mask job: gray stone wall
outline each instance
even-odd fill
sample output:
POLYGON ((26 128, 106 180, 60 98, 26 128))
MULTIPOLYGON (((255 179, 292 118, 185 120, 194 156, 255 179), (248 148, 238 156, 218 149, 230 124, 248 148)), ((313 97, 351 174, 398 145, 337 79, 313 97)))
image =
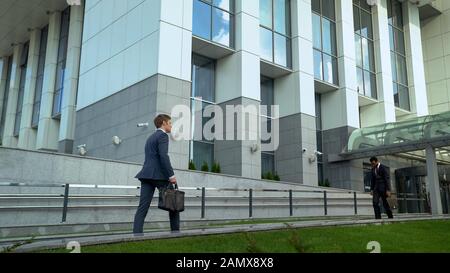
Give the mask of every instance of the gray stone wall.
MULTIPOLYGON (((189 102, 191 83, 162 75, 155 75, 77 112, 74 149, 76 155, 78 145, 87 144, 88 156, 100 158, 140 163, 144 161, 144 149, 146 140, 154 131, 153 118, 160 113, 170 114, 173 106, 180 104, 189 106, 189 102), (116 146, 112 142, 113 135, 122 138, 122 143, 116 146), (138 128, 136 124, 149 122, 149 127, 138 128)), ((179 168, 187 168, 188 162, 189 147, 187 141, 175 142, 171 140, 169 153, 173 166, 179 168)))
POLYGON ((307 185, 318 185, 317 162, 310 162, 309 158, 317 149, 315 117, 299 113, 281 118, 279 123, 280 131, 280 142, 278 150, 275 153, 275 160, 276 170, 282 180, 286 181, 299 183, 307 185), (305 153, 303 153, 303 149, 307 149, 305 153))
POLYGON ((362 191, 364 190, 363 164, 363 160, 356 160, 334 163, 328 163, 328 154, 339 154, 343 152, 348 144, 348 139, 350 135, 356 128, 345 126, 338 128, 323 131, 323 142, 324 164, 324 180, 328 179, 332 187, 362 191))
MULTIPOLYGON (((245 177, 258 179, 261 178, 261 155, 260 150, 254 153, 251 152, 251 148, 253 144, 260 144, 260 136, 258 132, 258 140, 254 141, 244 140, 220 140, 216 141, 214 146, 215 160, 220 163, 222 172, 226 174, 237 175, 245 177)), ((230 113, 226 113, 226 106, 229 105, 233 106, 240 105, 245 107, 249 105, 255 105, 259 111, 260 102, 255 100, 243 97, 241 97, 219 104, 223 109, 225 120, 234 118, 234 125, 235 123, 234 134, 236 138, 237 132, 237 115, 231 116, 230 113)), ((249 120, 247 117, 245 134, 249 131, 249 120)), ((223 127, 226 135, 230 133, 226 127, 226 122, 224 122, 223 127)), ((257 128, 260 128, 259 122, 260 122, 259 116, 257 116, 258 124, 257 128)))

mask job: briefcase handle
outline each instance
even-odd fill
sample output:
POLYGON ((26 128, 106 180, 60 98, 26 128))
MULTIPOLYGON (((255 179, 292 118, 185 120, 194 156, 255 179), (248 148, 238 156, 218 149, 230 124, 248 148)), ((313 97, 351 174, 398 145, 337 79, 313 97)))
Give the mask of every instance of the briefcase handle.
POLYGON ((172 187, 172 189, 177 190, 179 190, 178 185, 179 184, 175 184, 169 183, 169 184, 166 189, 170 189, 168 188, 172 187))

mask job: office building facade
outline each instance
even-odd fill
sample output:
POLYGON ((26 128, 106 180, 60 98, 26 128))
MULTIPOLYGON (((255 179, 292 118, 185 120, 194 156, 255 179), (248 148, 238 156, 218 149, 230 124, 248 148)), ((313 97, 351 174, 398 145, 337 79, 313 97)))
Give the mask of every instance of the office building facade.
MULTIPOLYGON (((257 139, 228 141, 203 139, 171 141, 170 155, 174 168, 187 169, 190 161, 199 169, 206 163, 210 168, 217 161, 223 173, 258 179, 264 174, 276 174, 284 181, 316 186, 321 182, 328 181, 335 187, 364 190, 364 162, 360 160, 335 163, 328 162, 328 157, 345 151, 350 133, 358 128, 399 121, 429 114, 429 107, 435 98, 426 91, 448 83, 448 77, 440 78, 438 83, 425 77, 426 68, 432 70, 435 62, 445 63, 444 55, 422 46, 436 37, 445 41, 450 23, 443 16, 441 33, 427 35, 436 28, 422 23, 442 16, 429 11, 446 10, 436 6, 436 1, 362 0, 86 0, 77 5, 75 1, 36 1, 25 7, 13 1, 1 1, 0 12, 0 33, 1 79, 0 84, 1 144, 6 147, 77 153, 83 148, 89 156, 131 162, 143 162, 146 137, 153 131, 152 118, 159 113, 170 114, 175 104, 190 107, 193 113, 202 112, 208 105, 257 107, 279 105, 279 116, 270 111, 253 115, 259 126, 264 119, 276 119, 279 124, 279 146, 273 151, 261 150, 260 125, 256 130, 246 122, 238 123, 234 130, 257 135, 257 139), (148 127, 136 124, 149 123, 148 127)), ((191 125, 195 132, 201 128, 202 122, 191 125)), ((437 5, 448 6, 445 0, 437 5)))

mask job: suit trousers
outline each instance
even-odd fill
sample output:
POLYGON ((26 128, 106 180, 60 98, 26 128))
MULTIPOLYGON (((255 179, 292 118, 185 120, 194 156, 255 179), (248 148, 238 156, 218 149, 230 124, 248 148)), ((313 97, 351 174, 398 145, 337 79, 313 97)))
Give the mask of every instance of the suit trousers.
POLYGON ((393 214, 388 202, 387 199, 386 191, 382 191, 378 190, 375 189, 373 192, 373 205, 376 219, 381 219, 381 215, 380 200, 381 197, 382 201, 382 202, 387 215, 388 215, 388 218, 391 219, 393 218, 393 214))
MULTIPOLYGON (((135 215, 134 222, 133 233, 139 234, 143 233, 143 228, 145 220, 156 188, 160 191, 161 190, 169 185, 169 181, 147 180, 141 179, 141 186, 140 201, 139 206, 135 215)), ((180 227, 180 217, 179 212, 169 212, 170 226, 172 231, 179 231, 180 227)))

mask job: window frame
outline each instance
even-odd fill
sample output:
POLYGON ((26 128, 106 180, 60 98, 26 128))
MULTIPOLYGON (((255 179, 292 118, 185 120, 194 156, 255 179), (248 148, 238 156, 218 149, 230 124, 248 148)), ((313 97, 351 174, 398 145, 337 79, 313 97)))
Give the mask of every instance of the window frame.
POLYGON ((70 29, 70 16, 71 10, 69 5, 62 13, 61 17, 60 38, 59 36, 58 50, 58 54, 56 67, 55 84, 53 96, 52 111, 52 118, 57 120, 61 120, 62 109, 62 105, 64 93, 64 81, 67 63, 68 46, 70 29), (67 32, 66 36, 63 36, 64 27, 67 27, 67 32), (58 81, 59 77, 61 82, 60 86, 57 86, 58 81), (62 20, 66 15, 67 21, 62 20), (61 64, 61 70, 58 69, 61 64), (64 25, 66 21, 68 25, 64 25), (64 42, 64 44, 60 43, 64 42))
MULTIPOLYGON (((312 17, 312 25, 314 30, 314 14, 320 18, 320 43, 321 48, 316 48, 313 41, 313 58, 314 62, 313 65, 316 66, 314 55, 314 51, 320 53, 321 67, 321 79, 317 78, 314 72, 314 79, 322 82, 327 84, 331 84, 336 86, 340 86, 339 79, 339 67, 338 60, 337 36, 336 5, 334 8, 334 15, 335 13, 334 19, 328 17, 323 14, 323 4, 322 0, 314 0, 319 2, 320 14, 311 7, 312 17), (324 51, 324 42, 323 36, 324 32, 323 27, 323 22, 324 18, 334 24, 334 46, 336 53, 336 55, 324 51), (332 67, 335 62, 336 66, 335 69, 335 73, 333 73, 333 82, 325 81, 325 74, 324 55, 331 57, 332 63, 332 67), (336 82, 334 82, 334 77, 336 77, 336 82)), ((316 69, 314 66, 314 70, 316 69)), ((314 35, 313 40, 314 42, 314 35)))
POLYGON ((28 40, 24 45, 22 51, 20 62, 20 72, 19 87, 17 101, 14 126, 13 133, 13 137, 19 137, 20 131, 21 121, 23 110, 23 105, 25 92, 26 78, 27 69, 28 65, 29 51, 30 42, 28 40))
MULTIPOLYGON (((359 81, 357 84, 357 89, 358 93, 364 96, 378 100, 378 91, 377 74, 377 70, 374 34, 374 28, 373 7, 370 7, 370 10, 365 9, 360 3, 359 0, 357 4, 353 0, 353 18, 356 18, 354 13, 356 8, 358 12, 358 18, 359 20, 358 25, 362 28, 362 13, 365 12, 369 14, 370 18, 372 33, 372 37, 362 35, 362 33, 358 33, 356 29, 354 31, 354 35, 359 37, 359 44, 356 44, 355 40, 355 46, 359 46, 361 55, 360 55, 362 66, 360 66, 356 61, 357 76, 359 71, 362 71, 362 84, 363 90, 359 90, 359 81), (363 39, 365 39, 372 45, 373 51, 373 71, 366 69, 365 66, 364 54, 363 39), (371 84, 371 96, 368 95, 366 89, 366 73, 370 73, 368 74, 375 79, 374 85, 375 89, 375 93, 373 89, 371 84)), ((372 84, 372 80, 370 78, 368 83, 372 84)), ((354 53, 356 55, 358 51, 354 53)), ((358 75, 356 80, 358 81, 358 75)), ((370 64, 369 67, 370 70, 370 64)))
MULTIPOLYGON (((209 38, 202 37, 197 35, 192 30, 192 35, 197 38, 206 40, 212 43, 229 48, 234 49, 235 45, 235 13, 236 5, 235 0, 230 0, 230 4, 231 6, 229 11, 218 6, 214 4, 214 0, 207 1, 205 0, 193 0, 193 4, 194 6, 196 1, 197 1, 209 6, 210 17, 209 28, 209 38), (230 25, 229 30, 230 38, 229 45, 226 45, 213 40, 213 36, 214 26, 213 24, 214 20, 214 10, 216 9, 229 14, 230 18, 230 25)), ((195 11, 194 14, 195 17, 195 11)))
POLYGON ((37 130, 40 116, 40 108, 43 88, 43 84, 45 68, 45 59, 47 54, 48 34, 48 25, 41 30, 40 46, 39 50, 38 67, 37 76, 36 80, 35 93, 33 105, 32 118, 32 128, 37 130), (42 70, 39 69, 42 67, 42 70))
MULTIPOLYGON (((287 31, 288 35, 283 34, 275 30, 275 0, 270 0, 272 8, 271 9, 272 13, 271 15, 272 25, 272 29, 262 24, 261 23, 261 19, 259 23, 259 28, 262 28, 270 32, 271 32, 272 50, 272 56, 271 61, 261 57, 262 60, 291 69, 292 67, 292 28, 292 1, 290 0, 288 5, 289 9, 287 13, 288 17, 289 27, 287 31), (275 58, 276 54, 275 53, 276 49, 275 44, 275 34, 276 34, 285 38, 287 42, 286 47, 286 66, 275 62, 275 58)), ((261 45, 261 39, 260 41, 260 47, 261 45)))
POLYGON ((411 100, 409 82, 408 74, 407 57, 405 35, 406 34, 404 21, 405 17, 403 16, 404 8, 403 4, 397 0, 387 0, 388 19, 389 35, 389 40, 394 39, 393 48, 390 43, 390 50, 391 68, 395 64, 396 69, 392 73, 393 80, 392 80, 394 95, 394 103, 397 108, 402 109, 407 111, 411 111, 411 100), (405 79, 406 85, 400 82, 400 77, 397 61, 399 57, 404 61, 405 75, 405 79), (394 7, 397 3, 400 7, 401 11, 401 26, 396 25, 397 20, 395 19, 394 12, 394 7), (398 50, 399 45, 398 40, 395 39, 396 31, 402 33, 403 37, 403 53, 398 50), (408 98, 403 101, 408 103, 406 108, 402 106, 402 101, 401 97, 403 96, 400 92, 401 88, 406 91, 408 98), (395 57, 395 63, 392 63, 392 58, 395 57), (390 20, 390 15, 392 16, 392 20, 390 20), (395 72, 395 78, 393 77, 395 72))

